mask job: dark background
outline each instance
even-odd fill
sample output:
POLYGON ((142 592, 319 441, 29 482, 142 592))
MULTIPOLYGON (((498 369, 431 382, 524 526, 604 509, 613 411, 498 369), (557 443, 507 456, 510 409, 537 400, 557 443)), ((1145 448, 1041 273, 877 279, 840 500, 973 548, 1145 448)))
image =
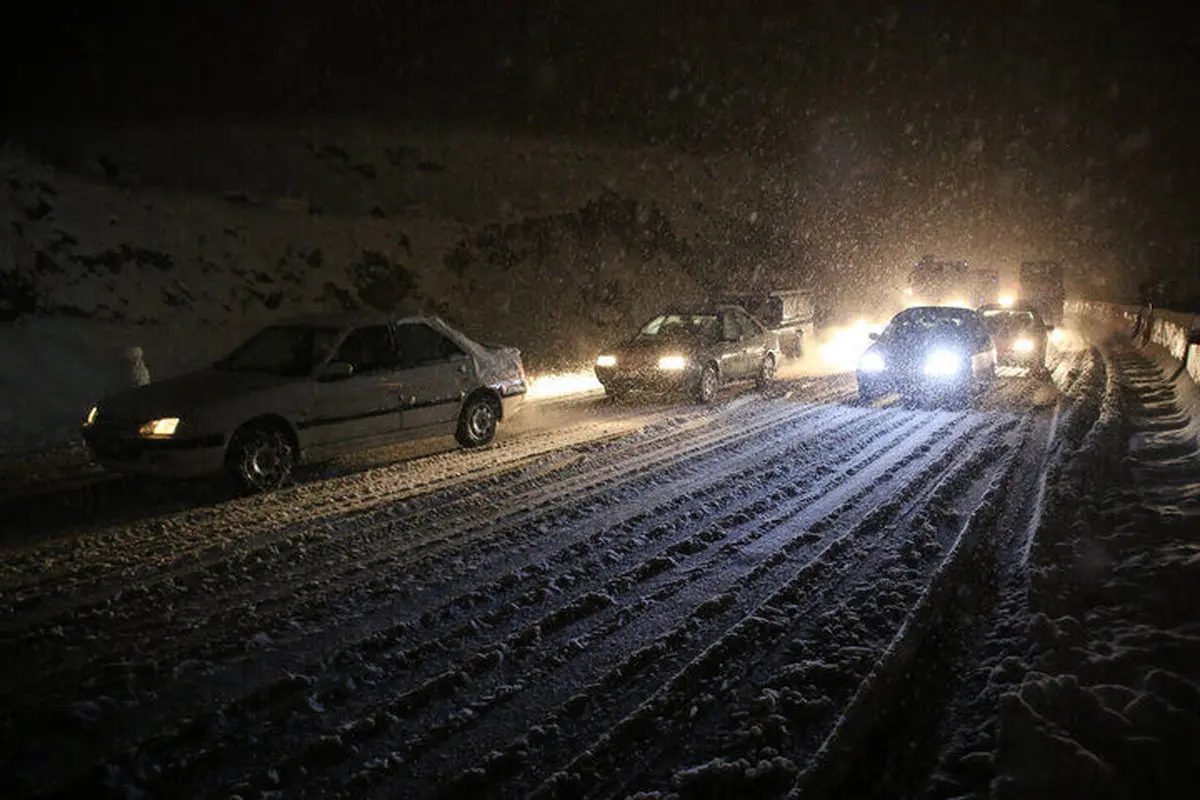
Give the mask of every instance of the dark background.
POLYGON ((935 2, 885 4, 852 0, 804 2, 635 2, 628 0, 501 2, 290 2, 51 3, 6 11, 10 130, 19 137, 47 123, 114 122, 206 115, 252 120, 295 114, 431 119, 629 143, 664 143, 690 151, 751 153, 802 177, 808 193, 850 203, 860 217, 901 219, 936 206, 951 220, 1024 211, 1080 262, 1094 256, 1133 272, 1190 280, 1200 269, 1195 256, 1200 175, 1194 148, 1200 121, 1200 38, 1194 15, 1183 3, 935 2))

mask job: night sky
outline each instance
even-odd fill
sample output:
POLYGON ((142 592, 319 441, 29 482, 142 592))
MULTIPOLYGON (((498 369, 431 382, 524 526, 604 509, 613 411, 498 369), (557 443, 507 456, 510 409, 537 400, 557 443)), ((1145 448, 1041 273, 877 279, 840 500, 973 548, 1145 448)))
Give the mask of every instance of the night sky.
POLYGON ((949 207, 948 218, 996 217, 1015 228, 1045 219, 1055 242, 1070 241, 1077 261, 1095 254, 1144 270, 1187 276, 1198 268, 1187 251, 1200 232, 1200 172, 1194 146, 1200 123, 1200 28, 1184 4, 1044 2, 934 2, 885 4, 850 0, 807 2, 483 2, 290 2, 190 3, 183 13, 162 2, 41 4, 37 23, 24 24, 6 52, 13 119, 141 119, 203 114, 259 119, 281 114, 358 114, 380 118, 436 118, 629 143, 664 143, 698 152, 734 151, 759 156, 803 177, 807 192, 829 192, 863 219, 888 219, 887 236, 930 215, 911 210, 949 207))

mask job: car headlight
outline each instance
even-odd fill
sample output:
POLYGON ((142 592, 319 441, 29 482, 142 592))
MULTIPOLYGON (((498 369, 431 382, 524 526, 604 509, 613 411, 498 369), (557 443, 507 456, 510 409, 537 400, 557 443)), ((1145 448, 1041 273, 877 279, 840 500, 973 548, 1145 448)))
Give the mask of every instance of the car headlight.
POLYGON ((883 371, 887 368, 882 356, 877 352, 872 351, 865 353, 859 363, 859 370, 865 373, 875 373, 883 371))
POLYGON ((86 416, 84 424, 86 426, 90 426, 94 424, 98 414, 98 406, 93 406, 89 411, 86 416))
POLYGON ((923 369, 925 375, 932 377, 945 377, 952 376, 958 373, 962 367, 962 360, 959 354, 949 350, 939 349, 932 351, 926 358, 923 369))
POLYGON ((601 367, 615 367, 617 362, 616 357, 612 355, 599 355, 596 360, 595 365, 601 367))
POLYGON ((139 430, 139 435, 144 438, 171 438, 176 432, 180 423, 180 419, 176 417, 167 417, 152 420, 142 425, 139 430))
POLYGON ((684 356, 674 355, 660 357, 658 364, 658 368, 662 370, 670 370, 674 371, 686 369, 687 364, 687 360, 684 356))
POLYGON ((1021 353, 1032 353, 1034 349, 1034 344, 1031 339, 1021 338, 1014 343, 1014 350, 1021 353))

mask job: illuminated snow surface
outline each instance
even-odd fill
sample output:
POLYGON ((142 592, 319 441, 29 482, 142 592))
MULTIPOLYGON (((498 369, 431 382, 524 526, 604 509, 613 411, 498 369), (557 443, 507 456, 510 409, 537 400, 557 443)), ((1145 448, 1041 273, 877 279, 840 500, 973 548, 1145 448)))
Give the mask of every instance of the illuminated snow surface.
MULTIPOLYGON (((104 788, 148 796, 477 797, 859 796, 893 782, 929 797, 1109 797, 1133 787, 1164 798, 1177 777, 1195 775, 1200 641, 1195 619, 1198 460, 1194 437, 1197 408, 1190 384, 1169 385, 1151 357, 1094 333, 1054 352, 1053 383, 1014 372, 964 410, 921 409, 890 398, 862 407, 851 375, 822 363, 787 363, 772 388, 728 387, 711 408, 657 396, 613 403, 599 392, 586 370, 533 380, 533 399, 488 449, 466 452, 441 439, 348 458, 304 474, 296 485, 265 496, 233 500, 210 484, 163 487, 110 479, 80 464, 71 447, 5 466, 9 478, 36 466, 41 477, 8 483, 0 598, 5 796, 23 796, 35 789, 92 797, 104 788), (876 725, 881 718, 916 751, 908 760, 876 725)), ((839 340, 857 348, 862 326, 839 340)))

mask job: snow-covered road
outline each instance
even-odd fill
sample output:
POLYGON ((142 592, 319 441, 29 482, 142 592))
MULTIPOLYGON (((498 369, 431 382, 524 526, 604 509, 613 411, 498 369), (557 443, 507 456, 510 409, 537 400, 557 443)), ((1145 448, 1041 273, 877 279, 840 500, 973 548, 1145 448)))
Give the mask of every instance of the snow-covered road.
POLYGON ((1096 350, 1061 353, 1051 383, 1011 373, 967 411, 857 405, 852 375, 787 379, 769 393, 732 392, 714 407, 579 398, 531 406, 485 451, 465 452, 429 443, 345 461, 271 496, 227 501, 204 488, 154 497, 86 473, 27 496, 24 537, 8 532, 0 572, 0 748, 5 796, 41 789, 75 795, 106 786, 140 788, 153 796, 470 797, 615 797, 672 790, 686 796, 780 796, 801 787, 809 797, 836 793, 863 752, 881 746, 870 731, 951 607, 1019 561, 1037 521, 1047 471, 1073 401, 1099 391, 1087 382, 1096 350), (83 504, 108 492, 123 500, 83 504))

